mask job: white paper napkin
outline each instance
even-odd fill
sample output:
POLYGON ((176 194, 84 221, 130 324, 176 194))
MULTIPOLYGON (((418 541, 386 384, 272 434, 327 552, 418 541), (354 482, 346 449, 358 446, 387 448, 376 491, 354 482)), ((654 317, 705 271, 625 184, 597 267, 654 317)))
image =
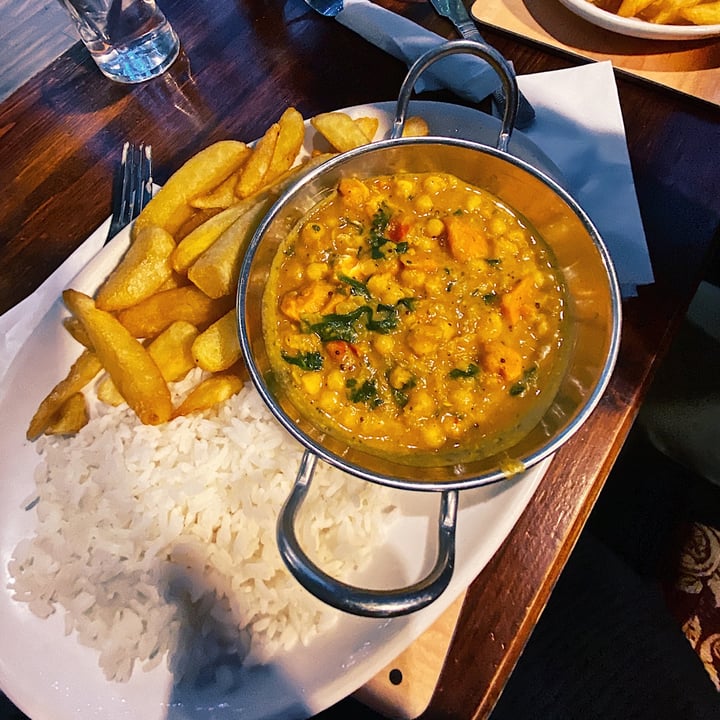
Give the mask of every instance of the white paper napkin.
POLYGON ((555 162, 566 179, 566 188, 591 218, 609 250, 624 297, 636 296, 638 285, 651 284, 654 280, 636 194, 612 64, 608 61, 561 70, 518 77, 518 85, 536 109, 536 122, 523 132, 555 162))

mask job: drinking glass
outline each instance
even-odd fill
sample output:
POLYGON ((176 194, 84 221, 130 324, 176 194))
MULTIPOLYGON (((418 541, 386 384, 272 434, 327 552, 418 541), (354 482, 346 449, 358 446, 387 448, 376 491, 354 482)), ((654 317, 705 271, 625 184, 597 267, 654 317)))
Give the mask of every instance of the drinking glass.
POLYGON ((156 76, 165 71, 176 58, 179 50, 179 41, 172 27, 154 0, 59 0, 72 17, 81 38, 100 70, 112 80, 124 83, 138 83, 156 76))

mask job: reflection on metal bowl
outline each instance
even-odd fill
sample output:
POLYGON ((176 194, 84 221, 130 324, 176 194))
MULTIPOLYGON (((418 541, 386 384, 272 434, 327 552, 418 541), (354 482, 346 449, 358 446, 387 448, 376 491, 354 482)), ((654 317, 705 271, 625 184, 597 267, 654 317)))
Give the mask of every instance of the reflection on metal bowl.
POLYGON ((546 174, 506 152, 517 103, 517 91, 511 69, 495 51, 470 41, 458 41, 426 54, 411 69, 400 94, 393 138, 341 154, 314 170, 286 192, 271 209, 254 236, 242 265, 238 290, 238 320, 241 346, 254 384, 277 419, 307 450, 295 486, 278 523, 278 542, 285 561, 302 584, 321 599, 348 612, 373 616, 390 616, 410 612, 432 602, 446 586, 452 574, 457 491, 506 479, 509 457, 515 469, 530 468, 556 451, 576 432, 596 406, 610 378, 618 351, 621 321, 620 292, 609 254, 591 221, 573 198, 546 174), (419 468, 347 443, 330 435, 296 408, 273 381, 262 324, 262 301, 272 261, 287 232, 322 198, 332 191, 343 177, 369 177, 402 173, 446 172, 474 186, 488 190, 526 219, 552 250, 565 283, 567 295, 567 359, 551 402, 523 436, 501 452, 472 458, 448 457, 447 462, 419 468), (318 458, 369 481, 409 490, 442 492, 437 563, 426 579, 400 591, 376 591, 350 587, 328 577, 308 559, 294 535, 294 519, 303 500, 318 458), (399 138, 411 88, 419 73, 436 59, 455 52, 471 52, 485 58, 501 75, 508 101, 497 148, 461 140, 436 137, 399 138))

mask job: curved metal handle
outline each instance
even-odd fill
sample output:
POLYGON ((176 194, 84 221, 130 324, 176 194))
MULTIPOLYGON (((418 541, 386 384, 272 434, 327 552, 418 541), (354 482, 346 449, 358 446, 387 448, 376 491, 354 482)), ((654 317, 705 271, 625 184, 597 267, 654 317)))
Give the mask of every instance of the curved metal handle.
POLYGON ((506 152, 517 117, 519 97, 518 87, 512 67, 502 55, 492 47, 475 41, 464 40, 446 42, 426 52, 413 63, 401 87, 398 98, 395 118, 390 136, 393 140, 401 137, 412 92, 419 75, 437 61, 447 56, 460 53, 472 54, 484 60, 493 68, 500 78, 507 101, 504 106, 501 128, 496 145, 497 149, 506 152))
POLYGON ((318 457, 306 449, 293 488, 281 511, 277 526, 277 541, 281 556, 295 578, 310 592, 324 602, 338 609, 357 615, 380 618, 400 616, 421 609, 436 600, 446 588, 453 574, 455 549, 455 527, 457 515, 458 490, 442 492, 439 517, 438 540, 438 552, 435 565, 425 578, 407 587, 391 590, 374 590, 356 587, 337 580, 323 572, 302 550, 295 531, 296 517, 309 489, 318 457))

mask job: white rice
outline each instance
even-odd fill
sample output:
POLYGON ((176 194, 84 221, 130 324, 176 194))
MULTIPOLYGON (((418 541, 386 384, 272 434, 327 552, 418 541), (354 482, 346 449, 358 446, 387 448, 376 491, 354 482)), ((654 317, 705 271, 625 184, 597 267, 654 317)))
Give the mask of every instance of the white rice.
MULTIPOLYGON (((91 421, 75 436, 39 440, 42 461, 37 472, 36 535, 19 543, 9 564, 15 599, 26 602, 36 615, 46 618, 60 606, 65 610, 66 632, 99 652, 99 663, 108 679, 128 681, 137 662, 149 670, 165 658, 176 677, 197 676, 226 656, 250 663, 264 662, 299 643, 306 644, 335 624, 340 613, 312 597, 287 571, 275 543, 276 517, 292 486, 301 456, 301 448, 272 418, 254 389, 248 386, 213 412, 176 419, 162 427, 143 426, 126 406, 111 408, 96 403, 91 421)), ((326 571, 343 580, 363 567, 384 539, 394 514, 387 490, 319 464, 301 519, 299 534, 304 548, 326 571)), ((197 380, 197 372, 179 390, 197 380)))

